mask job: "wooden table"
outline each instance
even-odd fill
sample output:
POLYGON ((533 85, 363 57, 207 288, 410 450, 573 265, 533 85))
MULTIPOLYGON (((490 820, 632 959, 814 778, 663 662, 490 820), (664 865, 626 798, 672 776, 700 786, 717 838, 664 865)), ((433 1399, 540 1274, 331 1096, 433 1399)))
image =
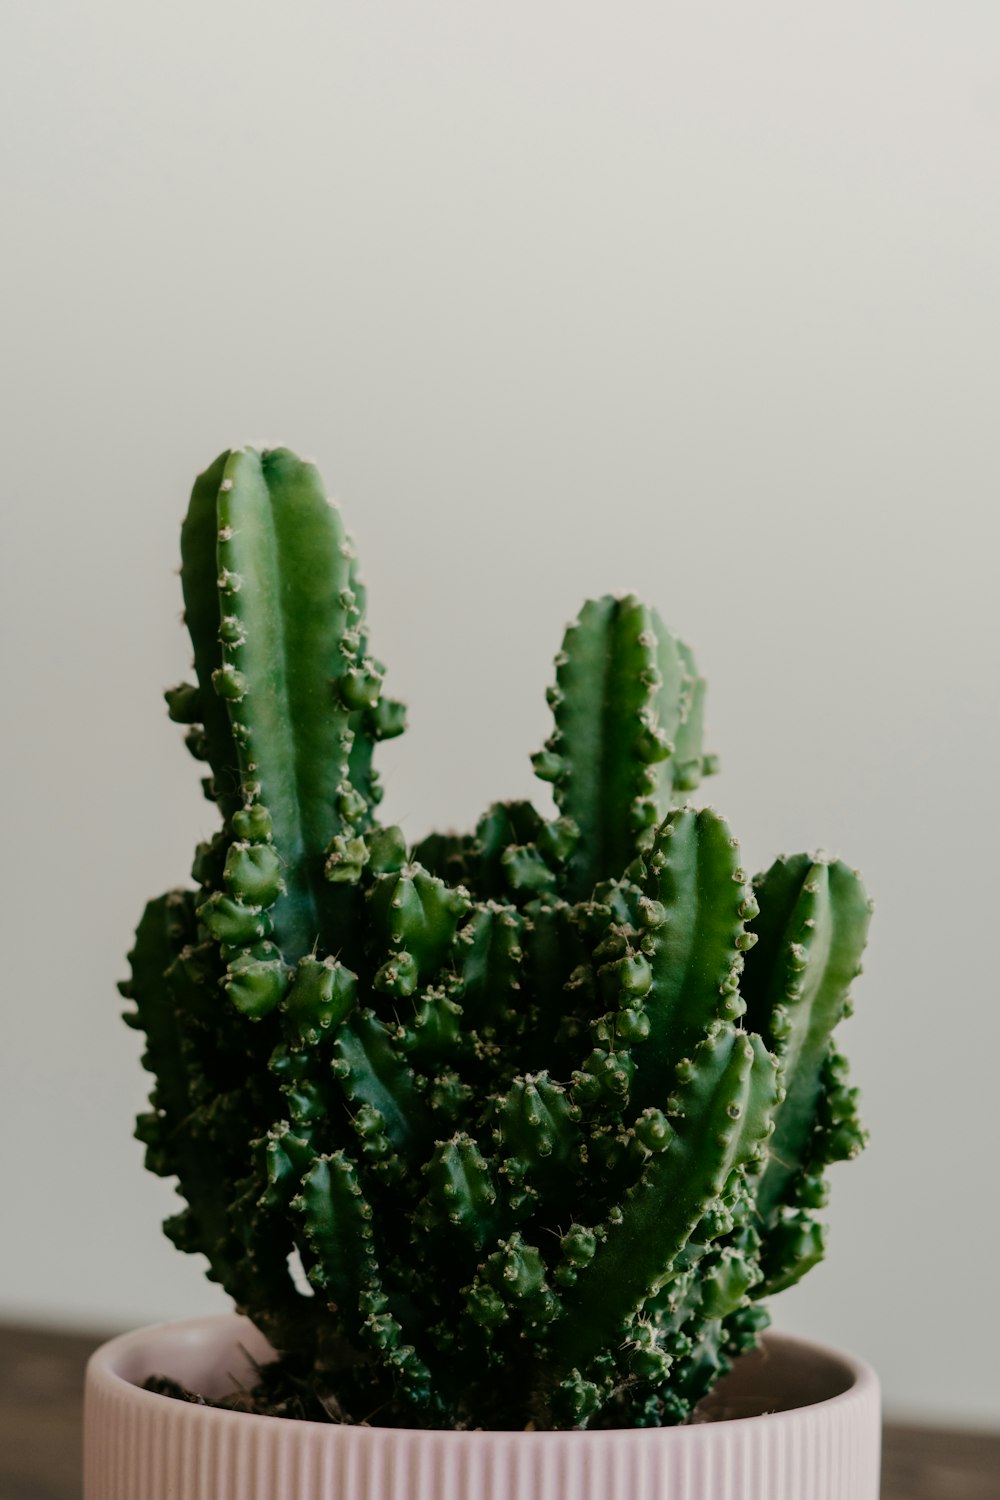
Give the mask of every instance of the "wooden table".
MULTIPOLYGON (((81 1500, 80 1461, 83 1371, 87 1358, 100 1338, 0 1325, 0 1500, 81 1500)), ((1000 1436, 890 1424, 885 1427, 882 1500, 1000 1500, 1000 1436)))

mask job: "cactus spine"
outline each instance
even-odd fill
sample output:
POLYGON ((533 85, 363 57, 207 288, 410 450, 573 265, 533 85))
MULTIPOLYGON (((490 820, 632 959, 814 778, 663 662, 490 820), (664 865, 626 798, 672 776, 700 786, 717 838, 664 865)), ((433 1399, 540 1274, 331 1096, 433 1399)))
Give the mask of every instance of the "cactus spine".
POLYGON ((557 816, 548 820, 526 802, 493 805, 470 835, 431 835, 414 848, 377 818, 376 743, 403 730, 403 709, 383 695, 383 668, 369 653, 354 551, 314 469, 286 450, 226 452, 196 481, 182 535, 183 587, 197 680, 166 695, 221 814, 220 832, 195 855, 195 890, 173 891, 146 906, 132 955, 130 1023, 144 1030, 155 1088, 138 1128, 151 1170, 175 1177, 187 1207, 165 1226, 178 1247, 205 1255, 210 1274, 259 1325, 329 1415, 407 1425, 474 1427, 653 1425, 680 1422, 768 1319, 761 1296, 795 1282, 823 1253, 824 1169, 864 1144, 845 1064, 830 1039, 860 965, 870 909, 858 876, 841 863, 792 857, 749 883, 735 840, 719 815, 685 801, 714 763, 701 749, 704 687, 690 651, 636 598, 591 600, 566 634, 550 695, 555 727, 533 765, 553 789, 557 816), (297 1256, 309 1281, 303 1292, 288 1265, 297 1256))

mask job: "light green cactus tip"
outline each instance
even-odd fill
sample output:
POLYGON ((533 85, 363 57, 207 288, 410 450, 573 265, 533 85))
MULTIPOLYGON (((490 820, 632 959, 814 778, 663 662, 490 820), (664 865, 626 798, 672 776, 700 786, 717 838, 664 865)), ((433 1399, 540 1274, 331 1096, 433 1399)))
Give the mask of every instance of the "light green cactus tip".
POLYGON ((823 1255, 824 1170, 864 1145, 846 1065, 830 1039, 860 968, 870 908, 858 875, 841 863, 794 856, 750 882, 726 822, 686 800, 714 763, 702 750, 704 687, 690 650, 634 597, 590 600, 566 634, 550 696, 554 730, 533 765, 555 794, 554 819, 524 802, 491 806, 470 835, 432 835, 411 849, 399 829, 379 824, 375 746, 404 728, 404 710, 383 694, 384 668, 370 655, 354 552, 315 468, 284 449, 226 452, 196 481, 182 535, 183 589, 198 681, 166 694, 220 812, 221 830, 195 857, 196 890, 173 891, 146 906, 132 955, 130 1023, 144 1031, 155 1088, 138 1128, 151 1170, 176 1178, 187 1207, 165 1227, 177 1246, 204 1254, 214 1278, 342 1417, 405 1425, 506 1428, 678 1423, 768 1321, 762 1297, 793 1283, 823 1255))

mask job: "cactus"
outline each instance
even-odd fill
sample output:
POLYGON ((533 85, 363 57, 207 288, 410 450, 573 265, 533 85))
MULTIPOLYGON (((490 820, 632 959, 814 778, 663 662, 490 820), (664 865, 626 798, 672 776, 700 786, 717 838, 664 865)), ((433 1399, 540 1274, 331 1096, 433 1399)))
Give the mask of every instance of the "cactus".
POLYGON ((686 802, 714 761, 701 750, 704 687, 689 649, 634 597, 591 600, 566 633, 550 695, 554 730, 533 765, 554 792, 554 817, 525 802, 492 805, 470 835, 432 835, 411 848, 399 829, 379 823, 375 745, 403 729, 403 709, 383 694, 383 668, 369 653, 355 553, 314 467, 285 450, 226 452, 196 481, 182 535, 183 589, 197 681, 166 693, 220 814, 220 831, 196 852, 193 890, 174 890, 147 905, 131 956, 130 1022, 144 1031, 155 1088, 137 1129, 152 1171, 175 1178, 186 1207, 164 1227, 177 1246, 205 1256, 209 1274, 259 1326, 323 1411, 342 1420, 429 1427, 566 1428, 680 1423, 769 1319, 763 1297, 796 1281, 822 1254, 826 1167, 864 1145, 846 1065, 830 1039, 860 965, 870 911, 859 877, 842 863, 797 856, 748 881, 735 839, 718 813, 686 802))

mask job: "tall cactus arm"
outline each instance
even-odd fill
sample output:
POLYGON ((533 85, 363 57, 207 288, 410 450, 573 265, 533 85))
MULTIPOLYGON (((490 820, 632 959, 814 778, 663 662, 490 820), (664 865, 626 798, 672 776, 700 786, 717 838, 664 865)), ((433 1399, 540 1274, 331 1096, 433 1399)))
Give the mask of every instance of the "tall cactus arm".
POLYGON ((669 1105, 671 1130, 662 1149, 651 1154, 641 1180, 626 1193, 619 1213, 613 1214, 589 1264, 579 1270, 575 1284, 565 1292, 568 1316, 553 1329, 553 1345, 564 1376, 571 1367, 583 1370, 602 1348, 615 1343, 628 1321, 657 1288, 666 1281, 692 1233, 716 1201, 724 1203, 738 1195, 740 1174, 760 1150, 770 1131, 777 1095, 776 1064, 760 1039, 724 1024, 698 1046, 689 1063, 680 1067, 681 1082, 669 1105))
POLYGON ((216 570, 208 586, 205 531, 212 515, 207 475, 193 502, 183 574, 188 621, 195 636, 201 698, 224 702, 239 762, 243 801, 268 808, 285 884, 271 911, 276 941, 290 963, 310 951, 318 934, 331 939, 329 914, 335 899, 324 876, 325 853, 332 837, 352 829, 357 800, 348 779, 352 715, 376 704, 380 677, 371 665, 357 660, 359 613, 351 583, 352 554, 338 514, 327 500, 316 469, 283 449, 260 452, 245 448, 228 454, 215 500, 216 570), (213 628, 219 644, 203 639, 213 628))
POLYGON ((850 986, 859 972, 872 909, 859 875, 842 862, 814 861, 803 855, 777 861, 754 885, 761 912, 754 925, 760 941, 748 955, 741 985, 747 1005, 746 1025, 765 1033, 778 1054, 786 1097, 778 1112, 767 1167, 757 1191, 758 1214, 766 1224, 789 1197, 793 1180, 808 1164, 816 1126, 831 1033, 848 1008, 850 986))
POLYGON ((652 979, 642 1004, 650 1024, 648 1038, 634 1045, 637 1074, 632 1097, 639 1107, 661 1106, 672 1085, 672 1067, 680 1058, 688 1057, 714 1019, 737 1020, 744 1007, 737 988, 745 950, 754 943, 745 923, 757 910, 741 866, 738 846, 726 822, 711 809, 672 811, 657 831, 654 845, 647 857, 646 897, 655 904, 658 920, 641 941, 652 979))
MULTIPOLYGON (((655 613, 632 596, 619 599, 607 596, 585 604, 576 622, 568 628, 557 662, 557 681, 549 695, 556 726, 544 750, 533 758, 536 774, 553 783, 557 806, 579 828, 579 841, 569 863, 568 898, 586 899, 599 881, 619 876, 672 801, 674 776, 672 761, 677 734, 688 717, 694 680, 672 636, 655 613)), ((690 719, 684 748, 688 762, 701 757, 694 741, 701 719, 690 719)))

